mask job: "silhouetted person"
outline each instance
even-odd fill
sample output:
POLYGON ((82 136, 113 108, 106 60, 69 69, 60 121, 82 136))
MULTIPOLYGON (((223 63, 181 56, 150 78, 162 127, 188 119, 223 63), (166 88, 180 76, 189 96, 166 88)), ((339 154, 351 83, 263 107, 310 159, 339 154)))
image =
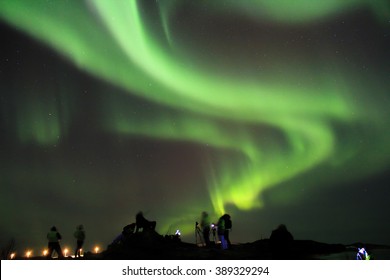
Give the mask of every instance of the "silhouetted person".
POLYGON ((204 211, 203 213, 202 211, 200 226, 202 230, 202 233, 204 241, 206 245, 206 247, 210 247, 210 222, 209 218, 208 213, 204 211))
POLYGON ((47 257, 48 259, 52 258, 52 255, 53 251, 56 251, 58 255, 59 258, 63 258, 63 255, 59 241, 63 238, 57 230, 55 226, 53 226, 50 230, 47 235, 48 243, 48 253, 47 257))
POLYGON ((231 247, 231 243, 229 237, 230 230, 232 229, 232 225, 231 216, 229 214, 225 214, 221 217, 223 218, 225 222, 224 237, 225 240, 227 244, 227 248, 230 249, 231 247))
POLYGON ((224 216, 221 216, 218 221, 217 225, 217 229, 218 237, 221 243, 221 247, 223 250, 227 249, 227 241, 225 239, 225 235, 224 237, 225 231, 225 221, 224 216))
POLYGON ((141 211, 137 213, 136 218, 136 232, 138 232, 141 228, 144 230, 153 230, 154 232, 156 225, 156 221, 149 221, 145 218, 144 217, 142 212, 141 211))
POLYGON ((125 238, 129 238, 132 234, 133 236, 136 227, 136 223, 132 223, 128 225, 126 225, 123 229, 122 233, 124 237, 125 238))
POLYGON ((85 231, 83 227, 83 225, 80 225, 76 227, 76 231, 74 232, 74 236, 76 239, 76 243, 75 258, 80 257, 81 257, 81 253, 82 249, 86 236, 85 231))
POLYGON ((273 230, 270 237, 271 246, 274 251, 274 253, 278 254, 278 257, 284 257, 290 250, 294 239, 293 238, 292 234, 289 232, 284 224, 280 224, 277 229, 273 230))
POLYGON ((122 244, 130 240, 132 235, 135 233, 136 223, 132 223, 123 227, 122 231, 113 241, 110 245, 110 246, 115 245, 122 244))

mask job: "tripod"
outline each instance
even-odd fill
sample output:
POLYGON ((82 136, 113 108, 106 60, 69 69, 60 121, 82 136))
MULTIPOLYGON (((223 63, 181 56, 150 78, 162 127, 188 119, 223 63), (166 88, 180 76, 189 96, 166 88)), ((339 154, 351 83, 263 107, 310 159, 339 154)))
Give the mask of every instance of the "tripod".
POLYGON ((212 226, 212 230, 213 240, 216 245, 217 243, 217 236, 216 232, 217 232, 216 226, 212 226))
POLYGON ((203 241, 202 234, 201 228, 200 230, 199 224, 197 221, 195 224, 195 237, 196 245, 201 244, 202 247, 204 243, 203 241))

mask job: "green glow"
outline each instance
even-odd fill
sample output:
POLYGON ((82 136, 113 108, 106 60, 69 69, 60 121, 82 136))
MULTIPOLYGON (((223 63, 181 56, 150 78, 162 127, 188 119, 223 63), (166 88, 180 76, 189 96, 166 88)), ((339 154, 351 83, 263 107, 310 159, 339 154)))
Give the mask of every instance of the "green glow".
POLYGON ((22 143, 26 143, 33 142, 42 145, 53 145, 58 144, 62 136, 66 134, 66 125, 68 117, 65 111, 57 107, 54 101, 49 104, 45 101, 45 105, 41 100, 33 98, 34 99, 28 99, 20 105, 16 117, 16 122, 17 134, 22 143))
MULTIPOLYGON (((378 145, 389 152, 390 134, 381 132, 378 122, 389 115, 385 110, 376 113, 376 104, 368 105, 364 102, 354 101, 354 88, 352 79, 343 79, 346 70, 334 71, 341 64, 336 60, 334 69, 323 61, 324 67, 313 72, 311 63, 304 62, 287 66, 283 58, 274 60, 279 72, 277 81, 249 74, 244 77, 224 74, 222 66, 219 73, 206 67, 209 62, 195 63, 194 56, 183 57, 181 53, 175 51, 186 47, 177 45, 176 35, 170 28, 170 17, 174 10, 176 1, 168 1, 169 6, 160 2, 160 21, 154 24, 145 20, 156 15, 143 13, 141 1, 53 1, 50 6, 44 1, 11 1, 0 1, 0 17, 4 20, 54 48, 78 67, 127 91, 168 109, 155 115, 145 115, 137 118, 130 113, 126 104, 116 101, 114 92, 107 93, 107 101, 103 106, 102 127, 112 134, 137 135, 172 141, 187 141, 202 145, 209 145, 216 150, 231 150, 241 155, 239 162, 231 162, 227 157, 217 163, 205 160, 205 175, 207 179, 210 200, 215 212, 220 214, 225 212, 226 205, 231 204, 244 211, 263 206, 262 194, 268 189, 306 173, 319 166, 353 165, 355 159, 362 155, 355 138, 348 144, 338 143, 333 124, 349 127, 358 124, 378 137, 378 145), (298 85, 294 80, 305 81, 307 76, 312 76, 317 81, 316 85, 298 85), (293 73, 297 66, 302 74, 293 73), (264 127, 268 129, 265 135, 261 134, 264 127), (279 132, 281 137, 268 131, 279 132), (171 115, 168 110, 176 110, 171 115)), ((277 1, 213 1, 212 6, 226 4, 220 12, 247 12, 261 19, 264 14, 271 20, 300 24, 322 19, 355 8, 370 6, 375 10, 389 8, 388 1, 377 1, 373 4, 366 0, 294 1, 281 0, 277 1)), ((55 112, 48 117, 44 108, 37 102, 22 108, 18 123, 19 139, 23 142, 33 141, 43 144, 54 144, 67 127, 59 123, 59 113, 55 112)), ((389 159, 380 152, 365 156, 377 163, 370 172, 382 170, 389 159)), ((182 208, 186 208, 198 203, 186 197, 182 208)), ((184 232, 194 228, 190 226, 184 232)))
MULTIPOLYGON (((309 22, 322 20, 342 13, 349 10, 365 8, 371 9, 379 20, 387 20, 390 9, 389 1, 383 0, 374 1, 370 0, 330 0, 326 1, 316 0, 299 0, 295 1, 285 0, 250 0, 238 1, 234 0, 214 1, 202 0, 193 5, 205 6, 213 12, 222 13, 229 13, 233 10, 237 14, 243 14, 250 17, 255 20, 259 20, 263 21, 268 20, 291 24, 305 24, 309 22)), ((170 15, 175 8, 181 5, 180 0, 167 0, 163 1, 159 1, 159 5, 164 14, 170 15)), ((164 18, 164 25, 166 21, 164 18)))
POLYGON ((242 1, 228 0, 224 1, 224 5, 217 1, 215 5, 215 9, 223 10, 223 7, 233 8, 237 11, 251 16, 256 19, 264 20, 264 18, 287 23, 305 23, 316 20, 323 20, 324 18, 332 16, 354 8, 370 7, 381 18, 385 11, 389 12, 390 4, 386 1, 354 0, 342 0, 344 1, 334 0, 323 1, 317 0, 299 0, 295 1, 283 0, 252 0, 242 1), (382 10, 378 10, 379 6, 382 10))

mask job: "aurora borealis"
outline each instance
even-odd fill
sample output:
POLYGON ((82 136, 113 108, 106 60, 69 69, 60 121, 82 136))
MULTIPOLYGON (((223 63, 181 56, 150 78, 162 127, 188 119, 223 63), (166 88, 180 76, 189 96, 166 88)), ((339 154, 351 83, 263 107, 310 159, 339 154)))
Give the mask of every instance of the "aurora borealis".
POLYGON ((45 246, 45 232, 55 223, 64 236, 64 242, 73 243, 71 234, 77 224, 85 224, 89 242, 107 245, 125 225, 132 222, 137 211, 143 210, 148 218, 157 220, 157 231, 162 234, 171 233, 179 227, 188 241, 193 241, 194 223, 205 209, 216 219, 226 211, 233 217, 232 240, 242 242, 267 237, 279 223, 285 223, 296 238, 333 242, 365 241, 390 244, 390 225, 386 222, 390 207, 386 201, 389 194, 390 130, 390 5, 387 0, 351 0, 339 1, 235 0, 55 1, 0 0, 0 15, 2 35, 0 74, 1 179, 2 243, 14 236, 20 245, 45 246), (20 235, 21 229, 30 236, 20 235))

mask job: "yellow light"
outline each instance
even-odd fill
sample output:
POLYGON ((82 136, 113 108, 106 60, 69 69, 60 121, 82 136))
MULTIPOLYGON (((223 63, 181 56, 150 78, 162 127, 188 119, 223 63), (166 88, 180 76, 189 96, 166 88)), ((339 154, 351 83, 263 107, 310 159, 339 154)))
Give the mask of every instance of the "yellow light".
POLYGON ((67 257, 67 253, 70 251, 66 248, 64 250, 64 257, 67 257))
POLYGON ((29 258, 31 257, 32 253, 32 251, 30 250, 26 252, 26 257, 29 258))
POLYGON ((11 253, 10 255, 10 259, 14 259, 16 255, 16 253, 11 253))
POLYGON ((97 245, 94 249, 95 253, 97 254, 99 251, 100 249, 97 245))
POLYGON ((46 249, 44 250, 43 251, 43 256, 47 256, 48 254, 48 250, 46 249))

